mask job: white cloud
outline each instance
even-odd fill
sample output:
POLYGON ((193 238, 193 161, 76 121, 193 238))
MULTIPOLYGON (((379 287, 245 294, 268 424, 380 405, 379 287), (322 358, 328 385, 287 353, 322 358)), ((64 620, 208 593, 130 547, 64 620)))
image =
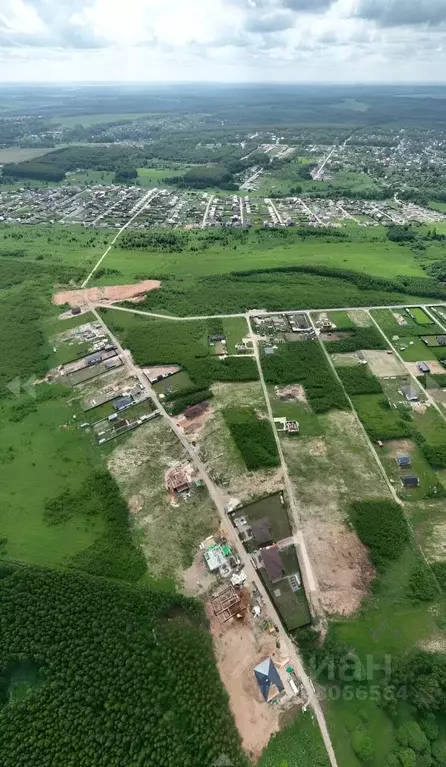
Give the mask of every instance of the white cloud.
POLYGON ((282 80, 375 80, 379 79, 436 80, 443 78, 446 43, 446 0, 127 0, 118 3, 114 0, 0 0, 0 53, 4 79, 141 80, 189 79, 282 80), (57 55, 63 66, 56 68, 51 65, 57 55))

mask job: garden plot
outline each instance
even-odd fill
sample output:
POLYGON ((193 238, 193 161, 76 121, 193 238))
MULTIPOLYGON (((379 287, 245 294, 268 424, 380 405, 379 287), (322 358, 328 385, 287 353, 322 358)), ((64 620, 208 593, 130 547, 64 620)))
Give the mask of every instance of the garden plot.
POLYGON ((363 357, 368 363, 373 374, 379 378, 399 376, 404 376, 406 372, 404 365, 401 363, 393 352, 385 351, 365 350, 361 352, 363 357))
POLYGON ((296 492, 303 532, 319 586, 319 596, 323 607, 330 614, 348 615, 355 612, 368 592, 374 575, 366 549, 348 525, 347 508, 352 499, 370 497, 389 497, 389 491, 380 471, 368 449, 354 415, 346 412, 333 412, 318 418, 323 428, 323 436, 313 438, 285 441, 282 446, 296 492))
POLYGON ((181 467, 188 463, 188 456, 174 434, 162 419, 156 419, 131 434, 113 450, 108 460, 108 467, 118 483, 128 503, 141 546, 147 559, 149 574, 156 577, 174 578, 181 584, 183 571, 191 566, 194 554, 201 540, 214 532, 218 526, 218 516, 205 488, 193 488, 189 498, 173 500, 165 486, 165 477, 170 469, 181 467))

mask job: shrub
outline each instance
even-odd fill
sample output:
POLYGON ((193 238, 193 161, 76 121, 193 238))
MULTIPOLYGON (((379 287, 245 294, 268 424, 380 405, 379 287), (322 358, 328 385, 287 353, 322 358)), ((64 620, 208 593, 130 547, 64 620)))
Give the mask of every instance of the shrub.
POLYGON ((396 737, 398 741, 402 746, 411 748, 418 753, 424 752, 428 747, 429 743, 427 738, 420 726, 416 721, 412 720, 405 723, 398 728, 396 732, 396 737))
POLYGON ((372 561, 378 568, 383 568, 391 561, 399 558, 410 539, 409 529, 401 507, 396 503, 386 500, 370 500, 366 501, 354 501, 350 507, 350 517, 361 541, 369 548, 372 561))
POLYGON ((409 577, 408 586, 408 595, 413 602, 426 601, 432 601, 438 594, 438 587, 433 572, 421 558, 413 568, 409 577))
POLYGON ((439 727, 436 721, 434 714, 429 713, 420 719, 419 723, 422 730, 425 734, 429 741, 435 741, 438 737, 439 731, 439 727))
POLYGON ((374 748, 370 737, 365 732, 357 731, 351 735, 351 742, 353 750, 360 761, 366 762, 373 758, 374 754, 374 748))
POLYGON ((207 389, 203 390, 200 390, 194 393, 183 396, 177 397, 169 407, 169 411, 173 416, 183 412, 185 410, 190 407, 211 399, 214 397, 213 392, 207 389))
POLYGON ((349 353, 365 349, 380 350, 384 350, 388 348, 386 341, 378 330, 374 326, 368 327, 358 328, 353 332, 346 333, 344 338, 327 342, 327 350, 331 353, 349 353))
POLYGON ((432 568, 435 576, 442 590, 446 592, 446 562, 437 561, 432 563, 432 568))
POLYGON ((268 420, 259 418, 252 408, 234 407, 223 410, 224 418, 234 440, 243 457, 248 470, 254 470, 266 467, 275 467, 280 465, 277 448, 271 424, 268 420))
POLYGON ((407 421, 400 416, 398 412, 390 408, 388 400, 383 397, 375 395, 354 395, 353 402, 358 415, 366 430, 370 438, 375 441, 382 440, 398 439, 411 436, 411 421, 407 421))

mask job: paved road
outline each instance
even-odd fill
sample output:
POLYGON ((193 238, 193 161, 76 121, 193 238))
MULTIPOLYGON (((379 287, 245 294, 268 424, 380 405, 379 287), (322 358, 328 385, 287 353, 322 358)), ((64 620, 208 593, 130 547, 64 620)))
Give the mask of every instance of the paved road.
POLYGON ((158 189, 153 189, 148 192, 140 202, 138 209, 134 214, 117 233, 114 238, 83 283, 81 287, 85 288, 94 274, 108 254, 120 236, 130 225, 135 219, 150 203, 158 194, 158 189))
POLYGON ((148 380, 141 370, 135 365, 129 352, 123 349, 122 345, 102 320, 95 307, 91 304, 91 310, 115 344, 130 373, 138 379, 154 402, 160 413, 180 441, 196 469, 199 476, 207 487, 210 496, 219 512, 221 526, 232 546, 237 552, 243 564, 248 580, 254 583, 263 599, 264 607, 267 616, 279 629, 278 637, 282 648, 285 648, 291 663, 304 688, 308 703, 316 716, 330 761, 331 767, 338 767, 336 758, 328 730, 323 710, 315 692, 311 681, 305 670, 303 663, 296 647, 288 635, 282 622, 247 552, 236 535, 225 511, 225 504, 229 498, 215 484, 211 479, 195 448, 190 444, 184 433, 177 425, 176 421, 168 414, 148 380))

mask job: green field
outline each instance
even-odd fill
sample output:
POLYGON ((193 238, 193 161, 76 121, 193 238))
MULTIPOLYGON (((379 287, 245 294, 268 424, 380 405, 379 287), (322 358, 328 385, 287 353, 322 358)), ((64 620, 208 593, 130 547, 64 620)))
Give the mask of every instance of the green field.
MULTIPOLYGON (((186 167, 182 168, 174 167, 170 168, 168 167, 163 169, 141 168, 138 169, 138 181, 142 186, 149 187, 162 185, 166 185, 163 183, 165 178, 182 177, 187 169, 186 167)), ((172 184, 169 184, 169 188, 171 188, 172 184)))
MULTIPOLYGON (((107 258, 106 266, 120 270, 130 281, 137 272, 160 275, 180 275, 193 274, 199 276, 228 272, 240 269, 249 269, 266 268, 271 266, 303 264, 334 266, 378 276, 395 277, 403 274, 409 276, 423 276, 423 272, 414 255, 409 249, 392 243, 356 242, 333 242, 327 243, 306 241, 282 245, 275 240, 262 244, 255 234, 236 246, 236 250, 216 245, 200 253, 199 258, 195 252, 187 250, 181 253, 162 253, 121 250, 118 242, 107 258)), ((200 234, 195 239, 201 239, 200 234)))
POLYGON ((2 512, 1 526, 2 534, 7 540, 5 555, 9 558, 43 566, 55 566, 65 564, 75 555, 93 543, 102 529, 102 520, 97 518, 88 522, 81 518, 75 518, 59 526, 48 526, 43 517, 45 501, 64 489, 76 491, 92 470, 100 465, 100 458, 85 434, 77 429, 73 417, 73 409, 62 399, 39 404, 37 412, 31 414, 18 423, 9 421, 5 405, 2 414, 1 439, 2 443, 1 460, 3 467, 0 495, 2 512))
POLYGON ((53 148, 36 148, 14 147, 8 148, 0 148, 0 164, 5 164, 13 162, 21 162, 39 157, 49 152, 53 151, 53 148))

